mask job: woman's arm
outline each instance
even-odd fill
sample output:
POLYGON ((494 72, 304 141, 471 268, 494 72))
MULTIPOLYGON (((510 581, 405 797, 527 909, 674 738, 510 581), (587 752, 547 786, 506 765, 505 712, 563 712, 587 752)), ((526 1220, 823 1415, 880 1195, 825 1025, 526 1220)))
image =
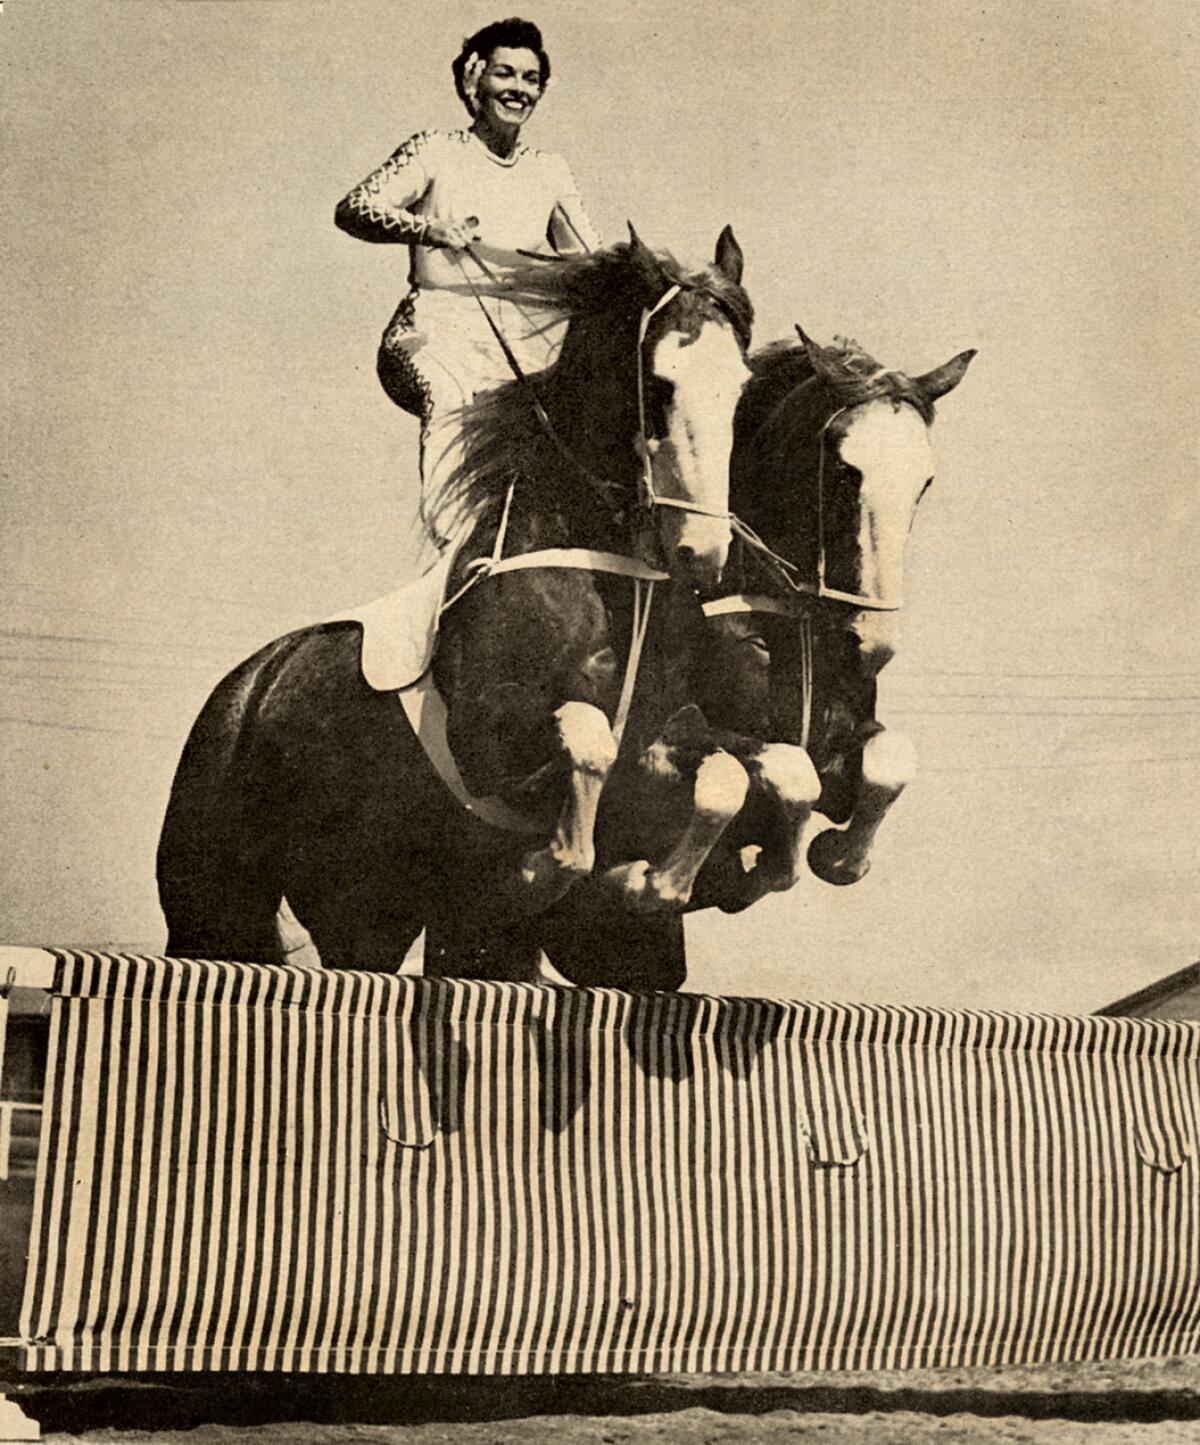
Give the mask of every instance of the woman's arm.
POLYGON ((584 208, 578 186, 566 162, 560 159, 561 175, 558 198, 551 215, 548 231, 548 241, 559 255, 577 255, 596 250, 600 245, 600 241, 584 208))
POLYGON ((405 142, 379 167, 350 192, 337 206, 335 216, 337 226, 356 238, 371 242, 386 243, 419 244, 426 238, 427 221, 413 210, 427 191, 430 179, 421 155, 425 137, 418 135, 405 142))

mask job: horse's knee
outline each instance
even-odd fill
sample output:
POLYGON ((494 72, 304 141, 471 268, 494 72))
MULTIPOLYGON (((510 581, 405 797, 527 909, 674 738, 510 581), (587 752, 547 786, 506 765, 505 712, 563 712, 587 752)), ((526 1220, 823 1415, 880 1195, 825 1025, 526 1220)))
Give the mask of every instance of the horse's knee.
POLYGON ((696 814, 715 820, 729 820, 736 816, 743 805, 749 786, 749 778, 743 765, 729 753, 718 751, 704 758, 697 768, 694 790, 694 810, 696 814))
POLYGON ((862 776, 864 785, 897 795, 915 777, 917 769, 917 755, 915 747, 907 737, 890 731, 883 731, 871 738, 864 746, 862 756, 862 776))
POLYGON ((785 807, 798 811, 809 811, 816 803, 821 791, 821 783, 814 764, 806 751, 795 745, 778 743, 765 746, 755 759, 760 776, 785 807))
POLYGON ((617 748, 610 724, 602 711, 593 705, 577 701, 570 701, 561 705, 554 713, 554 721, 560 745, 569 757, 573 768, 600 777, 606 777, 616 761, 617 748))

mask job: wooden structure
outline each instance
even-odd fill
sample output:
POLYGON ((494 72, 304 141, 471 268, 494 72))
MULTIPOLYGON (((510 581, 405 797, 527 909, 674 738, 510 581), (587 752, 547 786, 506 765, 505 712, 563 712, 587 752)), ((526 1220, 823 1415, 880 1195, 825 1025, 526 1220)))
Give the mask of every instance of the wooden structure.
POLYGON ((1200 962, 1196 962, 1113 1003, 1098 1011, 1101 1016, 1196 1020, 1200 1022, 1200 962))

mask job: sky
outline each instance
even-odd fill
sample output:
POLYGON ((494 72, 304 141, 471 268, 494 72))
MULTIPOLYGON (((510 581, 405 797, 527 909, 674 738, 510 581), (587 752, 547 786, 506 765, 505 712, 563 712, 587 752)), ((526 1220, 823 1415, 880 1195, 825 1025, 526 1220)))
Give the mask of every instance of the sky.
MULTIPOLYGON (((918 374, 970 346, 980 353, 935 423, 939 479, 922 505, 910 552, 903 646, 881 681, 880 718, 916 742, 921 771, 880 834, 869 877, 837 891, 811 878, 739 916, 689 919, 690 987, 719 993, 1083 1012, 1200 958, 1200 611, 1197 476, 1197 34, 1191 0, 970 4, 961 0, 578 4, 547 0, 526 12, 543 26, 555 74, 528 138, 568 157, 602 236, 620 240, 630 218, 648 242, 700 260, 729 221, 745 251, 760 343, 802 326, 820 341, 851 334, 884 363, 918 374)), ((377 339, 406 283, 404 250, 359 244, 333 228, 335 202, 413 131, 464 123, 448 70, 461 38, 499 12, 448 0, 4 0, 0 21, 3 71, 4 467, 0 610, 0 941, 162 948, 153 853, 173 769, 191 720, 222 673, 270 638, 391 590, 411 562, 417 426, 388 402, 373 376, 377 339)))

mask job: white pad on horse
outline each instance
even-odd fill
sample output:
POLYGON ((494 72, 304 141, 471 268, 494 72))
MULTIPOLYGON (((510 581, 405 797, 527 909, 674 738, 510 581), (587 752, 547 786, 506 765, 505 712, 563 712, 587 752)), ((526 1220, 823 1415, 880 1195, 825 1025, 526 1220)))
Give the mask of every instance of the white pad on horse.
POLYGON ((458 549, 453 545, 447 547, 429 569, 421 576, 381 598, 338 614, 330 622, 357 622, 362 628, 361 668, 365 681, 376 691, 396 691, 412 685, 428 671, 432 661, 441 607, 447 583, 458 549))

